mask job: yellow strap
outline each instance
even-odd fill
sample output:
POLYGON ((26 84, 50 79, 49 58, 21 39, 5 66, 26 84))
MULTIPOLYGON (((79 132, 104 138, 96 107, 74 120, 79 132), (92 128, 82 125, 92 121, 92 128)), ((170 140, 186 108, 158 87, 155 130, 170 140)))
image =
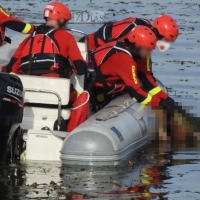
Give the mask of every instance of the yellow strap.
POLYGON ((17 73, 11 72, 8 74, 15 74, 17 73))
POLYGON ((142 179, 141 182, 143 184, 150 184, 150 181, 145 179, 142 179))
POLYGON ((144 173, 140 174, 144 177, 145 177, 149 178, 151 176, 149 175, 144 173))
POLYGON ((0 12, 1 12, 8 17, 12 15, 8 12, 6 12, 0 5, 0 12))
POLYGON ((145 105, 140 104, 140 108, 139 106, 138 110, 140 113, 145 107, 145 105))
POLYGON ((147 191, 145 191, 145 192, 141 194, 145 197, 151 197, 152 195, 147 191))
POLYGON ((104 102, 105 101, 105 97, 104 94, 98 94, 97 97, 98 102, 104 102))
POLYGON ((77 93, 77 100, 78 98, 80 95, 80 94, 76 89, 77 93))
POLYGON ((27 23, 25 27, 22 32, 23 34, 27 34, 30 30, 31 29, 31 25, 27 23))
POLYGON ((158 86, 156 87, 149 91, 149 92, 152 96, 158 94, 162 89, 158 86))
POLYGON ((149 103, 152 99, 152 97, 149 93, 148 95, 144 101, 142 102, 140 103, 144 105, 145 105, 149 103))

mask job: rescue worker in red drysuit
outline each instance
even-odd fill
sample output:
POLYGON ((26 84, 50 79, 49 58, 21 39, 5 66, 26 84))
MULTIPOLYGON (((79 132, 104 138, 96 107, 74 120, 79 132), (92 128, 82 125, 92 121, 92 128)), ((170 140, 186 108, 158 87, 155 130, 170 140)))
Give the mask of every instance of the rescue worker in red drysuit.
MULTIPOLYGON (((65 31, 67 27, 68 20, 72 19, 71 18, 71 13, 69 9, 63 4, 58 2, 54 2, 47 5, 44 10, 44 18, 47 24, 37 27, 33 34, 28 37, 21 43, 11 59, 11 60, 7 66, 7 72, 9 73, 31 75, 36 75, 52 77, 56 77, 69 78, 73 71, 79 75, 83 75, 86 73, 87 69, 86 63, 83 58, 80 52, 74 37, 69 33, 65 31)), ((73 110, 69 121, 67 125, 67 131, 72 131, 75 127, 77 125, 81 123, 86 119, 88 112, 88 104, 86 104, 81 108, 83 109, 81 113, 77 110, 73 110), (77 119, 77 112, 80 118, 81 119, 77 119)), ((77 101, 81 104, 80 100, 89 98, 87 91, 80 95, 78 99, 76 100, 77 96, 77 92, 73 89, 72 94, 76 94, 74 99, 74 95, 70 95, 70 100, 75 102, 73 107, 77 107, 77 101)))
MULTIPOLYGON (((124 19, 119 21, 106 23, 97 31, 88 35, 89 50, 91 51, 102 45, 111 41, 123 40, 128 37, 129 33, 135 26, 140 25, 146 26, 151 29, 152 29, 156 36, 159 42, 157 44, 158 48, 162 51, 168 49, 170 44, 171 43, 175 41, 179 33, 179 29, 177 24, 175 20, 170 16, 166 14, 163 14, 156 18, 152 24, 149 20, 140 18, 132 18, 132 17, 124 19), (163 41, 167 43, 163 43, 160 41, 163 41)), ((85 37, 84 37, 80 39, 80 43, 85 41, 85 37)))
MULTIPOLYGON (((158 106, 162 104, 163 101, 170 99, 166 93, 156 84, 151 73, 148 74, 149 80, 152 79, 155 83, 155 88, 159 88, 159 92, 152 95, 152 88, 148 87, 144 84, 142 88, 139 80, 138 75, 139 68, 137 64, 141 59, 150 56, 151 52, 155 49, 156 45, 157 39, 153 31, 145 26, 137 26, 129 32, 128 38, 123 41, 113 41, 99 47, 91 54, 93 61, 94 59, 96 74, 96 81, 94 85, 99 94, 101 93, 109 95, 121 92, 126 89, 132 98, 134 97, 140 103, 144 105, 158 106)), ((147 73, 148 69, 144 72, 147 73)), ((98 101, 98 95, 96 95, 98 101)))
MULTIPOLYGON (((134 27, 138 25, 142 25, 147 27, 151 29, 155 34, 158 40, 156 43, 158 48, 162 51, 169 49, 171 43, 175 41, 178 35, 179 31, 178 25, 174 19, 170 15, 163 14, 155 19, 152 25, 149 20, 136 18, 129 18, 119 21, 112 23, 106 23, 96 32, 88 35, 89 49, 91 51, 102 45, 103 45, 111 41, 115 41, 119 40, 123 41, 124 39, 128 38, 130 32, 134 27)), ((153 75, 152 71, 152 67, 150 55, 145 58, 137 59, 137 75, 144 87, 144 88, 148 90, 150 94, 157 97, 166 99, 167 95, 163 92, 156 82, 156 80, 153 75)), ((84 42, 85 38, 82 38, 80 41, 84 42)))
POLYGON ((10 43, 11 41, 10 39, 5 36, 5 28, 8 28, 18 32, 20 32, 24 34, 30 34, 34 32, 35 27, 32 25, 31 25, 11 16, 11 14, 7 12, 0 6, 0 46, 2 45, 4 41, 10 43))

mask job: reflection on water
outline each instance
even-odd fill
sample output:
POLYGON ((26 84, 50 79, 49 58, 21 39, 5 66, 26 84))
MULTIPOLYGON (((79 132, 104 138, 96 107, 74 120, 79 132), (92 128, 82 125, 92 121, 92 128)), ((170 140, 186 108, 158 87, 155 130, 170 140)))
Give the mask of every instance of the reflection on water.
POLYGON ((80 166, 70 166, 62 165, 59 163, 31 163, 11 165, 0 165, 0 195, 2 200, 11 199, 48 199, 55 200, 59 199, 72 200, 84 199, 113 200, 119 199, 124 200, 172 199, 199 199, 200 187, 199 189, 200 161, 200 154, 196 153, 187 153, 183 154, 179 153, 174 153, 156 154, 148 149, 148 153, 144 152, 140 153, 137 158, 134 158, 121 166, 115 167, 102 167, 80 166))

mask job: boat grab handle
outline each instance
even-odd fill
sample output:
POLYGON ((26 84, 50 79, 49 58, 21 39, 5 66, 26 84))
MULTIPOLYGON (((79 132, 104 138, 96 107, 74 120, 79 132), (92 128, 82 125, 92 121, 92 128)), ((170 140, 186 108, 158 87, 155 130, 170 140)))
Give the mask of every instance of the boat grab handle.
POLYGON ((58 100, 58 124, 59 128, 58 131, 60 129, 61 121, 61 99, 60 95, 56 92, 52 90, 46 90, 32 89, 27 88, 23 90, 25 90, 25 92, 33 92, 42 93, 55 94, 53 95, 57 96, 58 100))

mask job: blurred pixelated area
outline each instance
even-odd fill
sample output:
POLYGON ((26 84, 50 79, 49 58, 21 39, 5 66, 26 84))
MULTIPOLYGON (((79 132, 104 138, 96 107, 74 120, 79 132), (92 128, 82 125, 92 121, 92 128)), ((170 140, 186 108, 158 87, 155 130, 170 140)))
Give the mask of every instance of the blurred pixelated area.
POLYGON ((182 103, 178 103, 170 112, 165 109, 159 108, 154 108, 152 112, 156 115, 156 119, 155 126, 154 130, 159 130, 153 133, 149 138, 149 143, 151 143, 153 148, 156 150, 164 152, 171 151, 196 151, 200 150, 200 118, 194 111, 198 110, 200 106, 194 104, 189 106, 185 106, 184 107, 182 103))

